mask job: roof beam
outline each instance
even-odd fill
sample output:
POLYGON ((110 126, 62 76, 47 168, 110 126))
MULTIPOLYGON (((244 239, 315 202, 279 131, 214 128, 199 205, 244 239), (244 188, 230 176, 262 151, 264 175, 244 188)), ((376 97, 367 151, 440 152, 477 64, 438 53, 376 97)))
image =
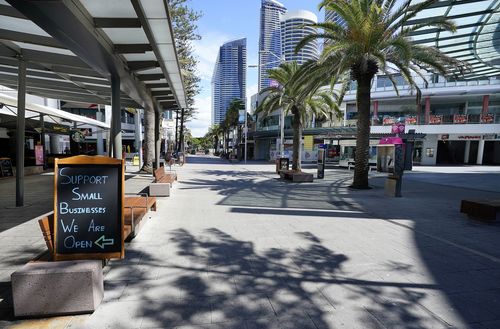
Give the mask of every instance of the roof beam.
POLYGON ((130 70, 134 71, 145 70, 159 67, 160 66, 158 62, 159 61, 128 61, 127 64, 130 70))
POLYGON ((22 56, 24 60, 39 63, 53 64, 74 67, 88 69, 89 67, 88 65, 81 61, 78 57, 74 56, 45 52, 36 50, 26 49, 22 49, 22 56))
POLYGON ((45 46, 59 48, 64 48, 64 46, 53 38, 34 34, 31 34, 14 31, 2 29, 0 29, 0 39, 15 41, 45 46))
POLYGON ((5 16, 22 19, 26 19, 26 17, 13 7, 6 5, 0 5, 0 16, 5 16))
POLYGON ((122 57, 115 53, 113 43, 102 30, 95 27, 93 18, 79 1, 41 1, 7 0, 7 2, 39 26, 76 55, 80 59, 102 76, 109 77, 113 75, 119 77, 121 82, 120 89, 133 99, 138 105, 148 110, 154 109, 156 101, 142 83, 129 70, 122 57))
POLYGON ((152 51, 152 46, 149 44, 115 44, 114 46, 115 52, 122 54, 140 53, 144 53, 148 51, 152 51))
MULTIPOLYGON (((488 10, 484 10, 476 12, 471 12, 462 14, 452 15, 446 16, 447 19, 453 20, 459 18, 465 18, 473 16, 485 15, 494 12, 494 10, 492 9, 486 9, 488 10)), ((433 17, 428 17, 417 19, 409 20, 409 21, 405 23, 405 26, 418 24, 435 22, 440 17, 432 16, 433 17)))
POLYGON ((95 28, 140 28, 141 26, 141 22, 136 18, 93 18, 95 28))
MULTIPOLYGON (((141 2, 138 0, 130 0, 138 17, 141 22, 144 31, 149 41, 153 48, 153 51, 156 57, 159 61, 159 64, 167 82, 172 86, 174 86, 171 80, 169 73, 170 73, 166 68, 164 61, 168 59, 171 60, 176 60, 178 68, 177 72, 181 73, 178 60, 177 54, 174 49, 175 58, 162 58, 159 48, 156 43, 154 38, 153 33, 150 27, 149 22, 146 18, 141 2)), ((180 98, 176 90, 173 95, 179 107, 186 107, 186 101, 185 97, 180 98)), ((166 1, 162 1, 165 13, 170 22, 170 16, 168 8, 166 1)), ((176 42, 173 39, 173 30, 169 21, 167 26, 172 36, 172 42, 176 42)), ((182 91, 183 97, 185 93, 184 83, 181 76, 182 91)))
POLYGON ((149 81, 158 80, 164 78, 165 78, 164 74, 138 74, 138 79, 141 81, 149 81))
POLYGON ((170 94, 173 99, 173 93, 169 90, 161 90, 159 91, 153 91, 151 92, 153 96, 157 97, 158 96, 170 96, 170 94))
POLYGON ((146 86, 149 88, 170 88, 170 85, 167 83, 146 83, 146 86))

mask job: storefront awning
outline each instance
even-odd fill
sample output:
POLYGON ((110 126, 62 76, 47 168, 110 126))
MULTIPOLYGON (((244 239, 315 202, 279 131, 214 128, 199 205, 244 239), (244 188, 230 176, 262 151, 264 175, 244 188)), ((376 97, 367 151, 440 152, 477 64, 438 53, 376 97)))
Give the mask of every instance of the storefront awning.
MULTIPOLYGON (((106 129, 110 129, 110 125, 100 121, 82 116, 74 114, 61 110, 42 105, 26 102, 26 110, 50 116, 59 118, 73 122, 85 123, 93 126, 106 129)), ((0 104, 6 105, 10 107, 17 107, 17 98, 16 98, 0 93, 0 104)))

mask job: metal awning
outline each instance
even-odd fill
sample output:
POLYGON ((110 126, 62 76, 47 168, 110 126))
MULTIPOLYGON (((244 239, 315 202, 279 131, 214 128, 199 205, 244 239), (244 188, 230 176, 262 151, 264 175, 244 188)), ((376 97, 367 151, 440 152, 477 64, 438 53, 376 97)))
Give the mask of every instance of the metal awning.
MULTIPOLYGON (((70 113, 65 111, 42 105, 26 102, 26 110, 50 116, 59 118, 73 122, 83 123, 102 128, 109 129, 110 125, 100 121, 82 116, 70 113)), ((6 95, 0 93, 0 104, 4 104, 13 107, 17 107, 17 98, 6 95)))
POLYGON ((121 93, 121 107, 138 107, 159 111, 186 108, 185 92, 175 47, 167 4, 164 0, 89 0, 53 1, 0 0, 0 84, 17 89, 18 62, 20 58, 27 63, 27 92, 34 95, 74 102, 105 104, 111 104, 111 76, 119 76, 121 93))
MULTIPOLYGON (((471 67, 471 71, 465 74, 464 79, 477 79, 500 75, 500 0, 441 0, 422 12, 408 23, 408 25, 429 23, 437 17, 446 17, 454 21, 457 26, 457 33, 451 33, 434 27, 420 30, 413 33, 412 37, 415 43, 435 47, 450 56, 469 63, 471 67)), ((419 3, 423 0, 415 0, 411 3, 419 3)))

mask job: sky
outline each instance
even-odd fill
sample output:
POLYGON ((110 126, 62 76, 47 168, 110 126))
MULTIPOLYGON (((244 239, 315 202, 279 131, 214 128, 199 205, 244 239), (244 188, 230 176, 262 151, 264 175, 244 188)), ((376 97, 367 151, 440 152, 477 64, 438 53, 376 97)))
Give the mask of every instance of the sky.
MULTIPOLYGON (((198 61, 198 73, 201 78, 201 91, 195 100, 195 107, 198 112, 195 119, 186 124, 194 137, 201 137, 207 132, 211 122, 211 86, 210 82, 219 48, 222 44, 228 41, 247 37, 247 65, 258 65, 258 46, 261 0, 189 0, 188 5, 196 11, 200 11, 204 15, 198 22, 198 32, 203 38, 193 44, 194 51, 198 61)), ((282 0, 281 3, 290 11, 302 9, 314 12, 320 21, 324 21, 324 14, 318 12, 317 8, 320 0, 282 0)), ((247 99, 258 91, 257 82, 258 68, 247 68, 247 99)))

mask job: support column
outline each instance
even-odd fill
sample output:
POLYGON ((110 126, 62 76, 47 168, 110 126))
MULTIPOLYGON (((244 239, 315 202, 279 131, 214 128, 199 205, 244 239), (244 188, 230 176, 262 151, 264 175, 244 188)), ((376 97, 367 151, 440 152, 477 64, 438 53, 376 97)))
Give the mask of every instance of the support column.
POLYGON ((112 156, 117 159, 122 159, 122 144, 121 121, 121 115, 120 92, 120 78, 116 76, 111 76, 111 100, 112 108, 111 127, 110 146, 112 152, 112 156))
POLYGON ((139 168, 142 168, 143 163, 142 144, 142 139, 143 141, 142 134, 142 128, 141 113, 141 109, 136 109, 135 118, 135 146, 139 156, 139 168))
MULTIPOLYGON (((97 131, 96 135, 96 141, 97 145, 96 149, 97 155, 103 155, 104 153, 103 139, 103 135, 102 128, 96 127, 97 131)), ((100 105, 98 103, 97 107, 96 120, 103 122, 104 122, 102 113, 100 105)))
POLYGON ((53 135, 49 135, 50 149, 50 153, 55 154, 61 153, 61 151, 59 145, 59 135, 51 134, 53 135))
POLYGON ((484 152, 485 140, 480 140, 479 142, 478 149, 477 160, 476 164, 481 165, 483 164, 483 156, 484 152))
POLYGON ((176 113, 175 130, 174 150, 176 153, 178 150, 178 125, 179 113, 177 109, 175 112, 176 113))
POLYGON ((43 155, 43 168, 44 170, 47 168, 46 163, 46 158, 45 154, 46 154, 45 132, 44 115, 42 114, 40 114, 41 135, 40 140, 40 144, 42 145, 43 155))
POLYGON ((468 164, 470 155, 470 149, 471 141, 466 141, 464 157, 464 164, 468 164))
POLYGON ((428 125, 430 120, 430 98, 428 95, 425 99, 425 117, 424 115, 425 124, 428 125))
POLYGON ((373 124, 378 124, 378 100, 374 100, 373 103, 373 124))
POLYGON ((181 108, 181 120, 180 124, 179 141, 179 151, 183 153, 184 153, 184 108, 181 108))
POLYGON ((482 109, 482 114, 484 115, 488 113, 489 107, 489 95, 485 95, 483 96, 482 109))
POLYGON ((17 111, 16 140, 16 207, 20 207, 24 206, 24 176, 25 144, 25 113, 26 91, 26 62, 22 59, 20 59, 18 65, 18 88, 17 111))
POLYGON ((155 143, 155 165, 154 167, 155 169, 160 167, 160 148, 161 144, 160 135, 160 116, 157 110, 156 109, 154 113, 155 117, 155 123, 154 127, 155 143))

